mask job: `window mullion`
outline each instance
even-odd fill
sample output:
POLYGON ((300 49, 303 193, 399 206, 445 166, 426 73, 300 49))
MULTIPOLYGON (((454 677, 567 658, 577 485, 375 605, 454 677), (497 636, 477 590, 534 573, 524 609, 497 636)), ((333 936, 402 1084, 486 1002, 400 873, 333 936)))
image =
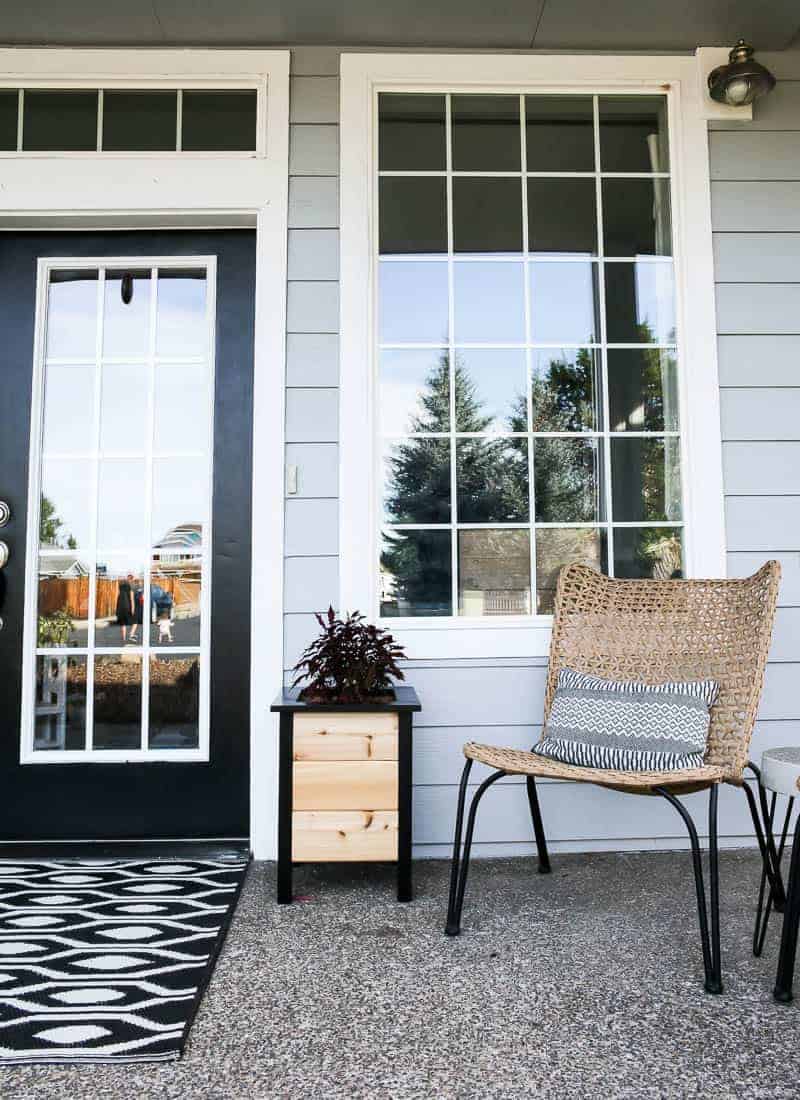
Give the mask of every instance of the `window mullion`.
POLYGON ((534 469, 535 451, 533 433, 532 382, 532 343, 529 265, 529 230, 528 207, 526 105, 525 95, 520 94, 520 124, 522 187, 523 288, 524 286, 526 383, 528 472, 529 538, 530 577, 529 582, 529 614, 536 613, 537 603, 536 574, 536 537, 535 524, 536 506, 534 469))
POLYGON ((457 474, 456 411, 456 369, 454 293, 454 258, 452 136, 452 109, 451 96, 448 92, 445 98, 446 170, 446 207, 448 263, 448 329, 450 449, 451 591, 451 614, 456 617, 459 613, 457 474))
POLYGON ((605 253, 603 222, 601 162, 599 127, 599 96, 593 95, 593 122, 598 256, 597 265, 597 274, 601 375, 602 413, 602 428, 601 445, 604 452, 601 459, 605 491, 605 517, 607 568, 608 575, 614 577, 614 542, 612 516, 612 484, 611 471, 610 410, 608 387, 608 368, 604 257, 605 253))

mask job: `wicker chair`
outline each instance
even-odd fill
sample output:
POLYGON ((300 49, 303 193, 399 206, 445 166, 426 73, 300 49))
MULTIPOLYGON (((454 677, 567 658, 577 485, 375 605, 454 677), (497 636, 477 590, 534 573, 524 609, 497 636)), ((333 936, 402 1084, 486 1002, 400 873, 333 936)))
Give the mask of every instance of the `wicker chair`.
POLYGON ((565 667, 607 678, 654 683, 712 677, 719 685, 719 698, 712 711, 705 763, 698 769, 665 772, 620 772, 568 765, 530 752, 473 743, 464 745, 465 764, 459 790, 446 932, 459 935, 476 811, 484 792, 505 775, 525 775, 540 872, 549 872, 550 867, 535 780, 542 777, 593 783, 627 793, 662 796, 679 812, 687 828, 691 844, 707 992, 722 992, 720 951, 717 810, 719 783, 724 782, 743 788, 773 890, 782 895, 765 843, 753 793, 743 778, 753 726, 760 697, 770 641, 780 575, 780 564, 771 560, 750 578, 731 580, 614 580, 578 563, 563 567, 558 581, 544 711, 547 720, 561 669, 565 667), (710 938, 699 843, 693 819, 677 795, 709 789, 709 875, 711 918, 710 938), (461 843, 468 778, 475 760, 496 770, 479 785, 470 805, 462 854, 461 843))

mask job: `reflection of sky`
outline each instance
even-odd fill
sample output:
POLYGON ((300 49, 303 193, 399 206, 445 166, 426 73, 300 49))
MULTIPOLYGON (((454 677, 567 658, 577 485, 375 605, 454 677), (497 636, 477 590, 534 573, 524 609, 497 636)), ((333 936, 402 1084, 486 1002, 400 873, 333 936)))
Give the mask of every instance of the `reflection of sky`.
POLYGON ((512 262, 477 262, 458 262, 454 263, 455 337, 457 343, 482 342, 516 343, 525 341, 523 265, 512 262))
POLYGON ((119 549, 145 545, 145 461, 137 459, 110 459, 101 461, 99 466, 97 547, 107 550, 119 549))
POLYGON ((58 532, 58 542, 65 547, 70 536, 74 537, 79 547, 86 547, 90 544, 89 504, 91 493, 91 474, 92 464, 87 460, 44 460, 42 472, 42 494, 53 504, 56 516, 61 520, 63 525, 58 532))
POLYGON ((141 555, 133 554, 98 554, 97 573, 109 579, 119 579, 132 575, 139 580, 143 577, 144 569, 141 555))
POLYGON ((47 354, 51 357, 86 357, 94 360, 96 347, 97 277, 88 273, 85 279, 63 282, 53 282, 49 285, 47 320, 47 354))
MULTIPOLYGON (((480 407, 480 415, 491 417, 492 422, 488 430, 501 431, 510 431, 509 419, 513 411, 517 412, 522 397, 522 407, 525 412, 526 382, 526 359, 524 350, 506 349, 462 349, 457 352, 457 364, 463 368, 475 387, 475 395, 480 407)), ((524 421, 522 427, 514 430, 526 430, 524 421)))
POLYGON ((595 264, 577 262, 534 262, 530 264, 531 334, 534 343, 576 343, 593 342, 597 339, 595 319, 595 264))
POLYGON ((112 357, 142 357, 148 354, 151 283, 149 274, 145 277, 134 277, 133 282, 133 297, 127 305, 121 299, 121 278, 106 278, 105 289, 103 354, 112 357))
POLYGON ((159 364, 156 368, 154 446, 157 451, 169 451, 190 450, 205 452, 207 448, 208 409, 205 366, 200 364, 159 364))
POLYGON ((191 458, 156 459, 153 471, 153 506, 151 532, 153 541, 160 540, 172 528, 180 524, 204 522, 207 503, 207 493, 205 461, 191 458))
POLYGON ((145 449, 145 431, 147 411, 147 367, 143 364, 106 364, 102 366, 100 445, 103 451, 129 451, 143 454, 145 449))
POLYGON ((57 366, 49 365, 46 372, 44 419, 44 453, 67 453, 84 452, 91 447, 93 424, 93 405, 95 366, 91 365, 79 365, 57 366))
MULTIPOLYGON (((411 419, 424 413, 418 400, 426 389, 426 382, 442 355, 447 356, 447 351, 433 349, 403 351, 391 350, 382 352, 380 358, 380 399, 379 403, 382 433, 390 435, 401 435, 411 431, 411 419)), ((449 422, 436 426, 435 430, 448 430, 449 422)))
POLYGON ((158 284, 156 351, 158 355, 175 356, 204 356, 207 350, 206 309, 206 282, 204 278, 160 278, 158 284))
POLYGON ((410 262, 384 262, 380 264, 379 309, 379 330, 381 343, 407 342, 424 343, 446 343, 448 339, 448 279, 446 262, 410 262))
POLYGON ((648 324, 656 342, 669 342, 674 339, 675 321, 674 287, 671 263, 648 262, 635 264, 637 316, 637 324, 648 324))

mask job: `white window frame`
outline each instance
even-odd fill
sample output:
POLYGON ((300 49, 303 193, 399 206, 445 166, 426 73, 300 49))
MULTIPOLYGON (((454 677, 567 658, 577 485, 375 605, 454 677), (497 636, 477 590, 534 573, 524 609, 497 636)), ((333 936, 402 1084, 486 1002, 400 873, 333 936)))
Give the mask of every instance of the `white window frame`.
POLYGON ((3 159, 3 187, 0 191, 0 229, 205 229, 247 227, 256 230, 256 301, 253 418, 257 427, 253 439, 251 615, 251 799, 251 844, 256 858, 273 858, 276 850, 277 721, 268 711, 272 688, 283 679, 283 553, 284 433, 290 54, 288 50, 145 49, 8 49, 0 49, 0 72, 5 86, 74 87, 85 86, 158 88, 173 80, 185 87, 255 86, 262 90, 257 154, 217 153, 112 154, 98 152, 37 154, 17 152, 3 159))
MULTIPOLYGON (((344 54, 341 60, 341 339, 340 420, 340 575, 342 608, 359 609, 379 620, 377 474, 374 311, 377 149, 376 93, 384 91, 642 94, 668 95, 676 303, 679 355, 679 393, 684 520, 684 570, 687 577, 725 576, 726 564, 707 125, 709 111, 694 57, 652 56, 388 54, 368 55, 344 54)), ((544 656, 548 650, 552 616, 454 617, 384 620, 414 659, 544 656)))
MULTIPOLYGON (((119 257, 57 257, 38 260, 34 369, 31 409, 26 547, 25 614, 20 762, 24 764, 180 761, 208 762, 210 743, 211 571, 213 532, 214 403, 217 265, 215 256, 130 256, 119 257), (207 488, 206 518, 203 524, 199 645, 159 647, 150 642, 150 562, 144 561, 142 644, 142 688, 141 717, 143 738, 148 730, 149 702, 149 660, 152 653, 200 657, 198 743, 194 749, 89 749, 35 749, 36 693, 36 664, 39 657, 83 657, 85 648, 40 648, 37 641, 40 512, 43 448, 43 423, 46 369, 47 299, 52 271, 126 268, 191 269, 204 272, 206 279, 207 354, 204 358, 208 415, 207 432, 202 440, 207 488)), ((87 738, 92 740, 94 701, 92 688, 95 677, 88 664, 97 658, 131 651, 121 646, 96 647, 87 653, 86 710, 87 738)), ((96 601, 96 517, 94 513, 89 544, 80 548, 90 562, 88 614, 91 619, 96 601)), ((138 358, 151 373, 155 365, 156 294, 153 286, 150 301, 150 350, 138 358)), ((98 345, 94 354, 96 427, 99 427, 101 350, 98 345)), ((97 311, 104 310, 104 279, 97 279, 97 311)), ((152 478, 152 440, 147 441, 145 458, 152 478)), ((84 455, 98 464, 102 456, 95 446, 84 455)), ((123 548, 119 553, 130 553, 134 548, 123 548)), ((152 499, 152 486, 145 497, 152 499)))

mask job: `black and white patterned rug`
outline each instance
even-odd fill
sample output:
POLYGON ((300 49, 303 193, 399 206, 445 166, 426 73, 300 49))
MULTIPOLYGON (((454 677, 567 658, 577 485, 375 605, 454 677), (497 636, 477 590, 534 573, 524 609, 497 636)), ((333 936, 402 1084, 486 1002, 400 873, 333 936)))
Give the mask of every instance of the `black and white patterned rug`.
POLYGON ((179 1058, 233 914, 248 864, 245 859, 106 859, 0 860, 0 1064, 155 1061, 179 1058))

